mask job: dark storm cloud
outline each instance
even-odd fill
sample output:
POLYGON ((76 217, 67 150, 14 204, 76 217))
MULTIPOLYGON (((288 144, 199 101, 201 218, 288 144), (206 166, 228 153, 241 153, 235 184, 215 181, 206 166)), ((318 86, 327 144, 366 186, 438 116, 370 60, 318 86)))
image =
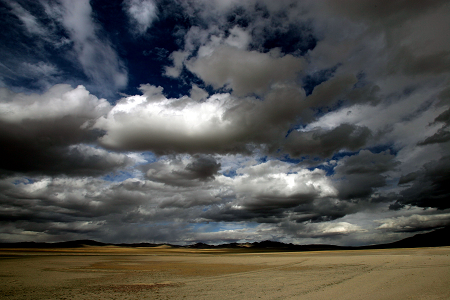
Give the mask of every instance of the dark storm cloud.
POLYGON ((450 68, 450 51, 443 51, 436 53, 418 56, 414 56, 408 50, 402 49, 398 54, 397 58, 393 61, 391 69, 393 73, 394 72, 399 69, 402 69, 404 73, 413 75, 426 74, 435 74, 446 73, 450 68))
MULTIPOLYGON (((262 192, 257 192, 257 187, 253 186, 254 192, 245 194, 238 190, 235 200, 232 200, 224 205, 212 205, 208 210, 201 214, 201 217, 208 221, 223 222, 235 222, 250 221, 265 224, 276 224, 281 223, 285 220, 289 220, 289 223, 306 223, 304 224, 327 222, 339 219, 364 209, 367 209, 374 205, 367 199, 361 199, 358 202, 353 199, 337 199, 330 182, 330 191, 327 193, 321 193, 313 190, 298 192, 294 194, 283 193, 275 191, 271 193, 267 190, 262 192)), ((341 188, 338 184, 337 188, 341 188)))
MULTIPOLYGON (((25 144, 21 144, 15 139, 2 136, 0 138, 4 144, 4 148, 0 151, 0 155, 9 158, 1 163, 0 167, 6 174, 23 173, 31 175, 38 175, 42 174, 51 175, 58 175, 63 174, 71 176, 97 176, 109 173, 128 166, 134 161, 125 155, 110 153, 101 149, 97 149, 84 145, 78 145, 66 147, 50 146, 52 147, 40 147, 39 142, 35 142, 30 138, 25 144)), ((28 138, 21 134, 20 138, 28 138)))
POLYGON ((324 171, 317 169, 310 171, 297 166, 272 160, 268 162, 246 167, 238 170, 238 175, 231 179, 220 178, 221 184, 228 184, 234 193, 228 193, 228 203, 215 205, 200 215, 207 220, 214 221, 251 221, 261 223, 277 223, 286 218, 299 222, 332 220, 343 216, 355 210, 345 203, 334 198, 336 190, 324 171))
POLYGON ((445 143, 449 141, 450 141, 450 132, 442 128, 438 130, 434 135, 427 138, 423 141, 417 144, 420 146, 426 145, 428 144, 445 143))
MULTIPOLYGON (((131 226, 126 224, 145 224, 159 222, 166 222, 176 216, 179 222, 187 224, 198 216, 202 206, 220 201, 214 186, 199 186, 174 188, 163 184, 146 180, 131 179, 118 183, 113 183, 98 179, 90 178, 44 177, 38 179, 21 181, 17 178, 1 179, 0 184, 0 212, 2 228, 0 234, 12 226, 18 230, 30 230, 44 233, 49 236, 75 236, 74 233, 88 232, 94 234, 105 234, 114 227, 131 226)), ((161 227, 161 232, 152 234, 161 234, 167 230, 161 227)))
POLYGON ((209 156, 203 156, 199 155, 193 158, 195 159, 186 166, 185 170, 191 174, 193 174, 188 177, 195 179, 204 180, 214 179, 214 177, 218 172, 221 166, 221 164, 216 161, 213 157, 209 156))
POLYGON ((442 113, 437 117, 435 118, 434 122, 442 122, 446 124, 444 125, 450 125, 450 108, 442 113))
POLYGON ((166 161, 160 161, 143 166, 142 168, 145 172, 147 178, 154 181, 176 186, 192 186, 199 185, 206 181, 214 180, 221 166, 221 165, 214 157, 205 155, 197 155, 188 160, 177 159, 166 161))
POLYGON ((353 75, 341 75, 332 78, 316 86, 312 92, 312 94, 308 97, 308 101, 311 101, 311 105, 314 107, 329 108, 333 106, 337 100, 341 100, 344 93, 349 91, 357 82, 357 78, 353 75))
POLYGON ((345 0, 338 3, 334 1, 328 1, 328 5, 332 7, 336 11, 345 15, 355 20, 364 20, 372 25, 385 24, 394 24, 407 21, 409 19, 425 13, 432 9, 436 9, 449 2, 442 0, 434 0, 425 2, 418 0, 409 1, 401 0, 397 0, 386 2, 380 2, 376 0, 371 0, 362 2, 355 0, 345 0))
POLYGON ((58 85, 41 95, 34 94, 28 95, 15 93, 3 88, 0 94, 0 107, 4 113, 0 117, 0 140, 2 144, 0 152, 3 158, 0 164, 0 170, 11 173, 18 172, 40 174, 94 175, 99 175, 113 171, 131 164, 133 160, 122 154, 114 154, 82 143, 95 143, 98 136, 87 130, 89 123, 108 111, 110 107, 107 102, 92 95, 81 86, 74 89, 66 85, 58 85))
POLYGON ((201 215, 206 221, 235 222, 249 221, 260 223, 259 227, 263 229, 262 231, 273 236, 278 236, 282 241, 285 237, 293 235, 300 238, 312 238, 311 241, 320 238, 330 238, 330 240, 336 241, 335 237, 350 235, 359 232, 364 232, 365 230, 359 226, 343 221, 331 221, 341 218, 347 214, 353 213, 359 210, 363 207, 351 203, 327 199, 323 199, 316 202, 299 206, 293 210, 281 208, 265 212, 261 210, 257 211, 234 207, 231 203, 221 207, 212 207, 201 215))
POLYGON ((334 170, 335 172, 334 178, 335 178, 338 191, 338 198, 346 200, 351 199, 366 198, 372 195, 375 188, 386 186, 386 175, 383 174, 396 168, 399 164, 399 162, 395 161, 395 156, 387 152, 373 153, 367 150, 362 150, 357 155, 346 157, 340 160, 334 170))
POLYGON ((314 129, 306 132, 299 131, 295 131, 290 134, 284 144, 284 150, 293 157, 299 157, 307 155, 311 156, 328 157, 340 150, 349 150, 354 151, 364 146, 371 135, 370 130, 366 127, 361 127, 349 124, 342 124, 331 130, 325 130, 321 128, 314 129))
POLYGON ((400 178, 399 184, 409 184, 411 185, 400 193, 401 197, 397 200, 397 204, 402 205, 415 205, 421 207, 432 207, 440 209, 445 209, 450 208, 450 184, 450 156, 445 156, 437 160, 426 163, 421 169, 413 173, 407 174, 400 178))
POLYGON ((307 204, 298 206, 292 211, 296 214, 291 215, 291 220, 297 223, 312 222, 317 223, 339 219, 349 214, 355 213, 360 209, 366 205, 363 203, 356 203, 349 201, 345 201, 339 200, 335 198, 323 198, 307 204))
POLYGON ((439 93, 438 98, 440 101, 439 100, 438 105, 443 105, 448 104, 446 105, 450 104, 450 87, 448 87, 444 89, 439 93))
POLYGON ((450 120, 450 110, 446 110, 438 116, 435 119, 433 123, 434 124, 444 123, 440 129, 438 129, 436 133, 431 136, 428 137, 424 140, 418 143, 419 146, 422 146, 430 144, 443 143, 450 141, 450 134, 449 130, 450 120))
POLYGON ((15 181, 8 179, 2 181, 2 202, 3 206, 2 213, 10 211, 12 215, 21 216, 25 213, 25 217, 21 220, 42 221, 46 220, 50 221, 67 222, 79 219, 84 220, 107 216, 113 214, 123 213, 149 200, 149 197, 144 195, 139 191, 130 191, 128 187, 129 183, 117 184, 112 184, 99 179, 87 178, 69 178, 65 177, 55 178, 44 177, 39 179, 35 179, 31 181, 15 181), (32 217, 26 215, 26 213, 33 212, 33 208, 35 212, 32 217))

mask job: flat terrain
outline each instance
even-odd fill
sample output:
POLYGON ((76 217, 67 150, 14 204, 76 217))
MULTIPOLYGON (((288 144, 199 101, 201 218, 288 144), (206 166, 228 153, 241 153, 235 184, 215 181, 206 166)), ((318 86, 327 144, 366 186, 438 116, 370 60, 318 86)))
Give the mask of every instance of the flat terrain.
POLYGON ((66 249, 0 249, 0 299, 216 299, 419 299, 450 299, 450 247, 374 250, 291 252, 248 251, 235 249, 222 250, 218 249, 206 250, 159 248, 129 248, 106 246, 66 249))

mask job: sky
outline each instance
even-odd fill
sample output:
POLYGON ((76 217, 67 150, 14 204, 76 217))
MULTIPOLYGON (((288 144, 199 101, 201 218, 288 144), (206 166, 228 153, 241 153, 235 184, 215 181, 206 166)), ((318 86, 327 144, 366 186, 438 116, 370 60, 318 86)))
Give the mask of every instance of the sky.
POLYGON ((171 0, 0 0, 0 242, 53 242, 82 239, 116 243, 152 242, 177 244, 250 242, 268 240, 299 244, 363 245, 385 243, 450 225, 450 17, 450 1, 304 0, 171 0))

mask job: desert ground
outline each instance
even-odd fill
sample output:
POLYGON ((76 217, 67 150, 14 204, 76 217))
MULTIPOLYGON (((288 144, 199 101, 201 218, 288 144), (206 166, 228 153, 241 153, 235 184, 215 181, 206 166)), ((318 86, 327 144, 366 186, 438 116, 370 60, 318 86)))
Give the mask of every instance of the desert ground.
POLYGON ((215 249, 209 250, 166 248, 127 248, 110 246, 64 249, 0 249, 0 299, 217 299, 418 299, 450 299, 450 247, 403 249, 338 251, 288 252, 255 251, 234 249, 215 249))

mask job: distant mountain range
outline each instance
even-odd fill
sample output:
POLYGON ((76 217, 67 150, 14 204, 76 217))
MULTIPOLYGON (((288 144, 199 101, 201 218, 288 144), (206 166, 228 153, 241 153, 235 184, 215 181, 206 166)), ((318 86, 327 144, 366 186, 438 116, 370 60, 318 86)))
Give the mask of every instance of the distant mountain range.
POLYGON ((389 248, 406 248, 427 247, 450 246, 450 226, 441 228, 428 233, 418 234, 411 237, 400 240, 392 243, 360 247, 361 248, 370 248, 374 249, 389 248))
POLYGON ((286 251, 309 251, 332 250, 382 249, 397 248, 437 247, 438 246, 450 246, 450 227, 444 227, 428 233, 418 234, 392 243, 355 247, 343 246, 339 246, 323 244, 299 245, 282 243, 273 241, 265 241, 250 243, 233 243, 217 245, 211 245, 203 243, 198 243, 190 245, 184 246, 165 244, 139 243, 123 244, 111 244, 99 242, 92 240, 80 240, 52 243, 22 242, 18 243, 0 243, 0 248, 74 248, 86 246, 110 246, 133 247, 152 247, 167 246, 175 248, 214 249, 226 248, 231 249, 267 250, 286 251))

